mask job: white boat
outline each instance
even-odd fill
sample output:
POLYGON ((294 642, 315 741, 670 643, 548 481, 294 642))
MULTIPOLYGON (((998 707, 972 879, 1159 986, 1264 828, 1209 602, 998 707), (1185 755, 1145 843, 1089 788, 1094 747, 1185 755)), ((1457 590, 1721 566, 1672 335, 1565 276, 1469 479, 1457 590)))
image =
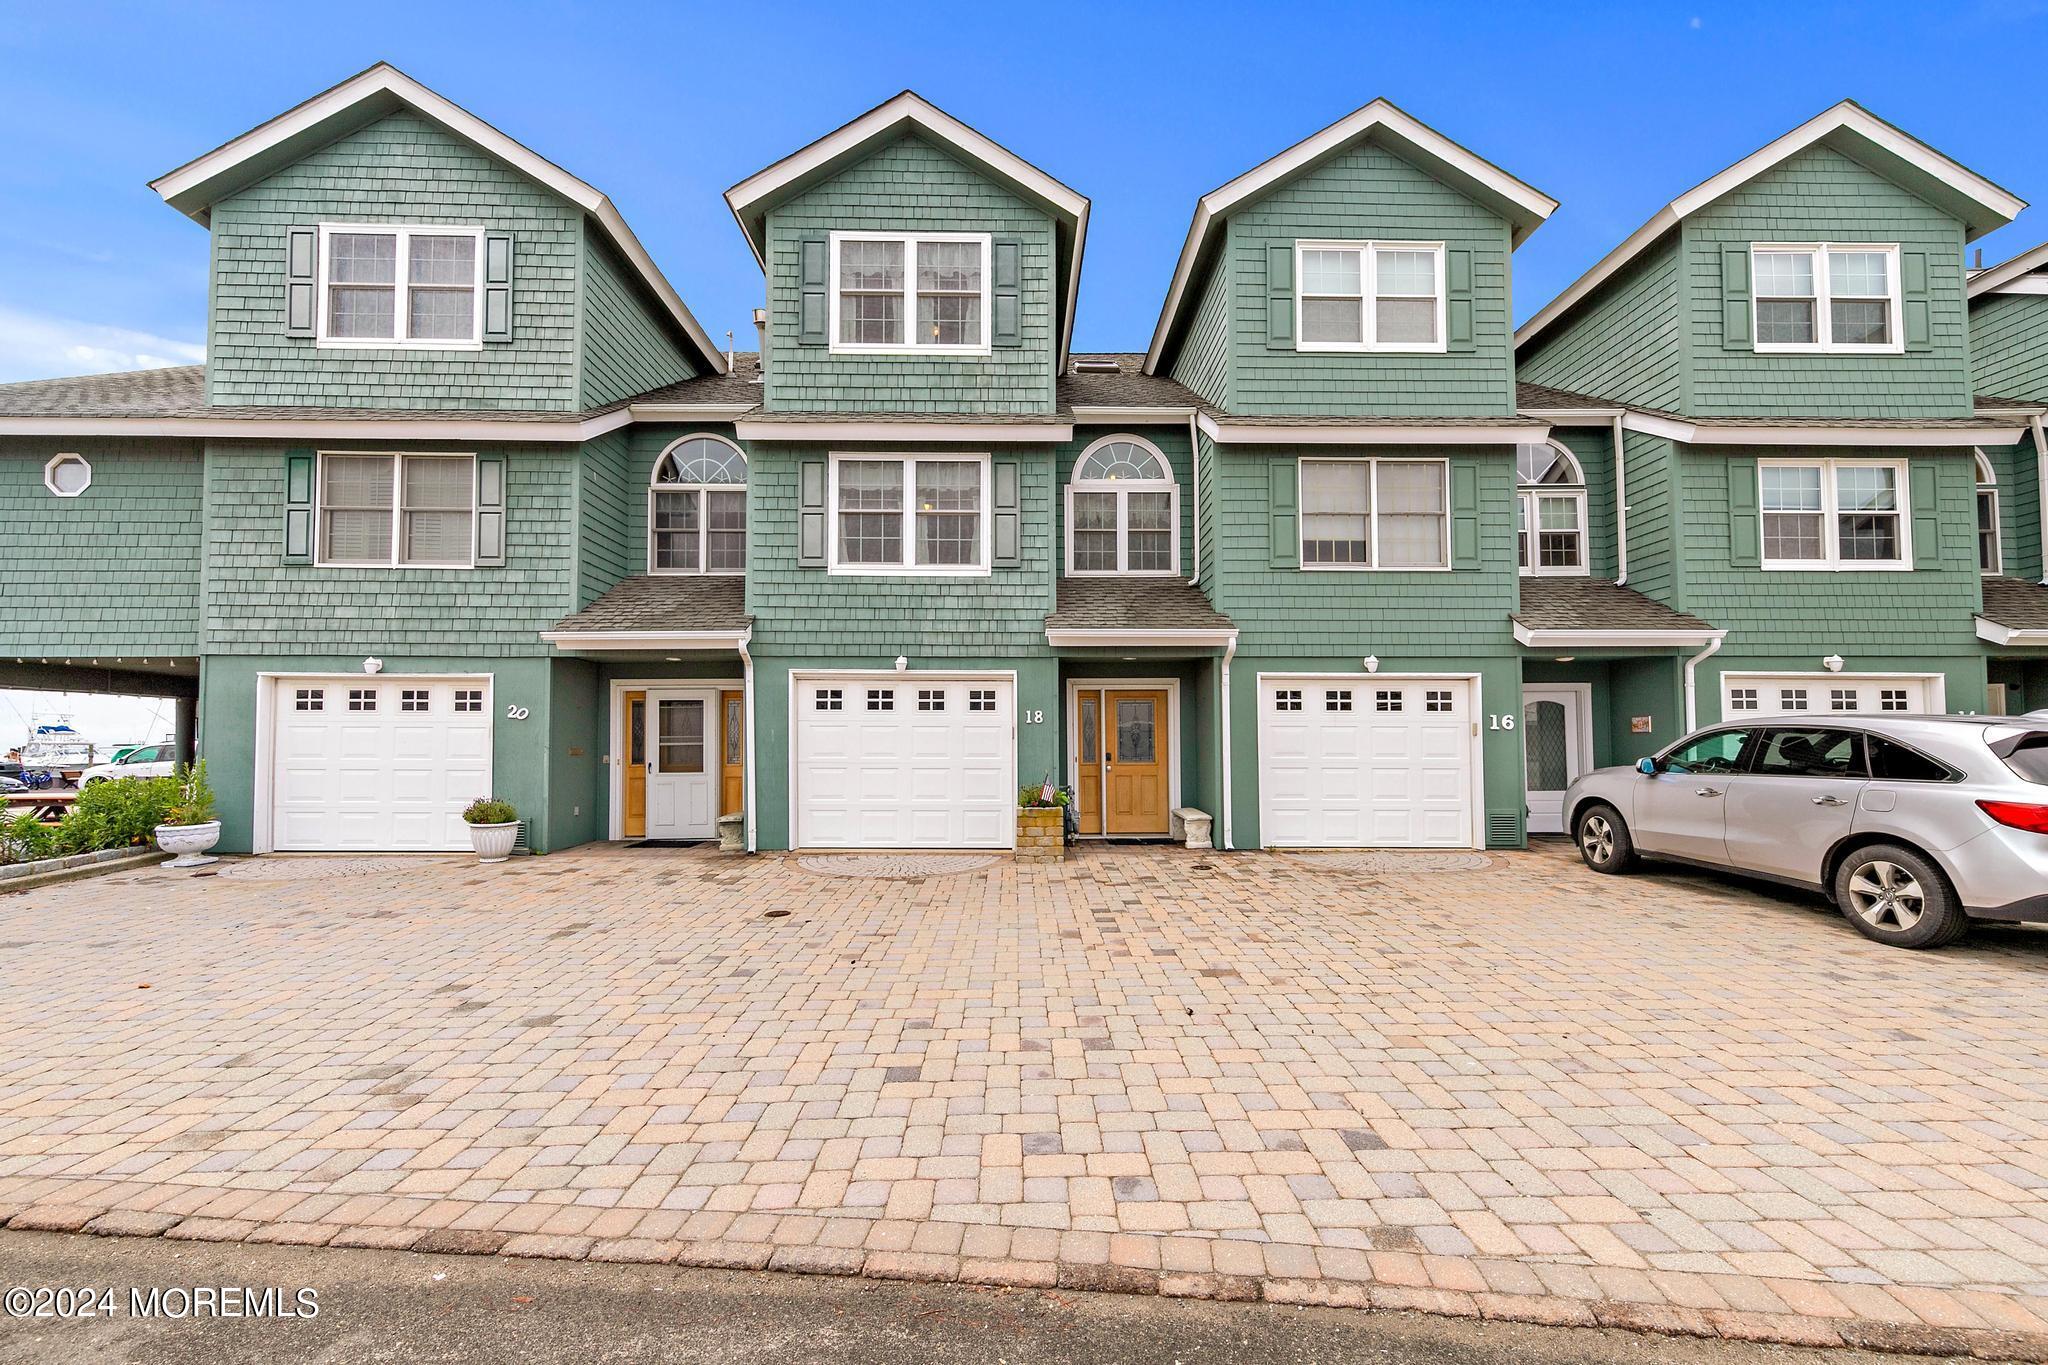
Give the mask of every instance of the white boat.
POLYGON ((68 724, 60 722, 32 724, 29 737, 19 748, 20 763, 24 770, 81 771, 95 763, 95 750, 93 745, 68 724))

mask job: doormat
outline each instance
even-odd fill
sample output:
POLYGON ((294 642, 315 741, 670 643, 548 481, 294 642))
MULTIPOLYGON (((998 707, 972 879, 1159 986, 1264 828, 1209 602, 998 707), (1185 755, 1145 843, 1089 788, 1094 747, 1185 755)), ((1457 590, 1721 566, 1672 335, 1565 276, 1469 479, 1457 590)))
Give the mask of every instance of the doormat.
POLYGON ((702 839, 692 840, 658 839, 643 839, 626 845, 632 849, 683 849, 703 846, 712 841, 702 839))

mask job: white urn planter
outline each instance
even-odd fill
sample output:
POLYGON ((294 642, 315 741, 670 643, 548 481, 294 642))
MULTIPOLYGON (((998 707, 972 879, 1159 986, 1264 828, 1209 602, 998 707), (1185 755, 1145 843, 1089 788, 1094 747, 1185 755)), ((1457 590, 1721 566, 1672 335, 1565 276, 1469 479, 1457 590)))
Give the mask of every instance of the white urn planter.
POLYGON ((488 824, 473 823, 469 825, 473 846, 481 863, 495 863, 507 861, 512 854, 518 835, 519 821, 488 824))
POLYGON ((206 852, 216 845, 220 836, 221 823, 216 820, 200 824, 186 825, 158 825, 153 833, 159 848, 176 856, 165 866, 173 868, 188 868, 209 864, 217 860, 206 852))

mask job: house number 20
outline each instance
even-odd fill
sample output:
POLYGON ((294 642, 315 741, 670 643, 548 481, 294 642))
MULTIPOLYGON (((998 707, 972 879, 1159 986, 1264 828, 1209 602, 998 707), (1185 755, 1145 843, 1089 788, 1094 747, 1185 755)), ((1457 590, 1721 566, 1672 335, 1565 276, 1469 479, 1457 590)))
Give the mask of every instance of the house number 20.
POLYGON ((1499 731, 1511 731, 1516 728, 1517 720, 1516 716, 1511 713, 1494 713, 1489 716, 1489 729, 1499 731))
POLYGON ((1025 710, 1021 713, 1023 722, 1027 724, 1043 724, 1044 714, 1042 710, 1025 710))
POLYGON ((511 720, 522 721, 529 718, 530 712, 528 708, 509 703, 506 710, 506 717, 511 720))

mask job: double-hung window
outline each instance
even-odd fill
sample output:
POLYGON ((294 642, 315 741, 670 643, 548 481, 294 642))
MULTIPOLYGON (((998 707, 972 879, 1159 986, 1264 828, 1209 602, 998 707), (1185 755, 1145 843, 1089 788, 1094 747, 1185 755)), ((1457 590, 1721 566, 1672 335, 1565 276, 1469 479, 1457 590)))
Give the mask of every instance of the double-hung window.
POLYGON ((831 349, 838 352, 990 354, 990 265, 993 239, 987 234, 939 233, 908 234, 845 232, 831 234, 831 349))
POLYGON ((656 463, 649 492, 649 571, 658 574, 742 574, 746 568, 746 458, 736 447, 720 437, 692 436, 673 443, 656 463))
POLYGON ((319 227, 320 305, 317 310, 317 342, 323 346, 464 349, 481 346, 483 243, 484 231, 481 227, 325 225, 319 227))
POLYGON ((321 453, 318 480, 318 563, 327 566, 468 568, 474 564, 476 468, 474 455, 348 453, 321 453))
POLYGON ((1067 572, 1071 574, 1170 574, 1176 572, 1178 541, 1177 484, 1164 457, 1151 443, 1135 436, 1120 435, 1105 438, 1089 446, 1078 462, 1067 492, 1067 572))
POLYGON ((1445 250, 1442 243, 1304 241, 1296 244, 1297 349, 1305 351, 1354 351, 1441 352, 1445 351, 1445 250))
POLYGON ((1440 460, 1307 458, 1299 463, 1300 562, 1304 569, 1440 569, 1449 568, 1448 463, 1440 460))
POLYGON ((1587 498, 1583 473, 1575 458, 1562 445, 1552 442, 1517 447, 1518 475, 1517 538, 1520 572, 1535 575, 1583 575, 1588 572, 1586 546, 1587 498))
POLYGON ((882 456, 834 455, 831 461, 831 503, 834 518, 828 567, 834 573, 986 574, 990 567, 990 460, 987 455, 882 456))
POLYGON ((1812 460, 1783 459, 1759 461, 1762 561, 1765 569, 1903 569, 1911 566, 1910 528, 1906 505, 1906 465, 1900 461, 1812 460))
POLYGON ((1996 575, 2002 572, 2002 554, 1999 506, 1995 471, 1987 456, 1980 450, 1975 453, 1977 537, 1980 572, 1986 575, 1996 575))
POLYGON ((1823 244, 1757 245, 1752 248, 1754 346, 1758 352, 1889 353, 1902 351, 1899 249, 1895 244, 1845 245, 1823 244))

